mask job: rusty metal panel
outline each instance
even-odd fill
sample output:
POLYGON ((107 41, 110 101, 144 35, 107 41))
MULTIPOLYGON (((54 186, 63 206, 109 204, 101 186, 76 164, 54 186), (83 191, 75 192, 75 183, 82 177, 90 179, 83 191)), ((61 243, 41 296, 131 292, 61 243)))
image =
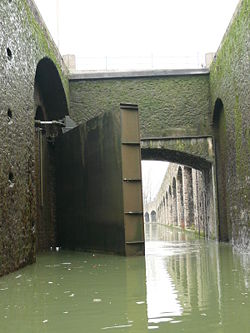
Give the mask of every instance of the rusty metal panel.
POLYGON ((129 213, 133 212, 135 213, 142 212, 142 203, 141 186, 141 182, 133 181, 135 182, 129 181, 124 181, 123 184, 124 207, 124 212, 126 213, 130 212, 129 213))
POLYGON ((133 107, 129 108, 123 108, 122 111, 122 142, 125 143, 140 143, 139 121, 138 108, 136 109, 134 105, 133 107))
POLYGON ((132 179, 136 179, 140 180, 141 178, 141 165, 140 167, 141 159, 141 153, 140 146, 128 145, 122 145, 122 159, 123 179, 126 180, 132 179))
POLYGON ((143 212, 142 192, 141 169, 141 156, 140 143, 139 120, 138 108, 136 105, 126 104, 121 104, 121 110, 122 152, 122 164, 123 186, 124 225, 125 229, 125 245, 126 255, 130 256, 135 255, 144 255, 144 235, 143 212))
POLYGON ((125 232, 126 242, 139 242, 143 239, 144 235, 144 230, 142 222, 142 218, 141 214, 125 214, 124 218, 125 226, 125 232))

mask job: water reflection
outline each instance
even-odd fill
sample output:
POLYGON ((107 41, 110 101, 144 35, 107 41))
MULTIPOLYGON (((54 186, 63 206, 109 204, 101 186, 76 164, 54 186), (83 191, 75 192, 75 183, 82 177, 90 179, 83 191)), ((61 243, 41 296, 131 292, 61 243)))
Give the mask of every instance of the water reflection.
POLYGON ((131 258, 88 253, 68 252, 49 253, 40 255, 36 264, 0 279, 0 333, 54 333, 103 332, 146 332, 151 329, 160 332, 248 332, 250 307, 249 298, 249 255, 245 254, 233 253, 230 246, 196 238, 193 233, 187 233, 155 224, 146 224, 146 261, 143 257, 131 258))
POLYGON ((155 224, 146 224, 146 263, 148 315, 149 322, 157 323, 166 322, 180 324, 172 332, 179 332, 183 330, 187 332, 236 332, 240 327, 240 332, 249 332, 249 314, 250 309, 248 284, 249 278, 249 254, 233 253, 230 246, 197 238, 193 233, 189 233, 155 224))

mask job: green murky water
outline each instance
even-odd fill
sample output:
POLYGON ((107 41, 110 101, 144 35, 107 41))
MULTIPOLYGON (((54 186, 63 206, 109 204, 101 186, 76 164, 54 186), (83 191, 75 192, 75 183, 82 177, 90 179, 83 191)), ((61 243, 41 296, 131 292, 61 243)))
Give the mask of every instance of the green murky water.
POLYGON ((230 246, 197 239, 193 235, 170 229, 164 226, 148 224, 146 228, 146 258, 126 258, 115 256, 69 252, 56 252, 40 255, 36 264, 0 279, 0 333, 39 333, 122 332, 147 332, 152 330, 156 332, 228 332, 246 333, 250 332, 250 311, 249 278, 250 260, 249 255, 233 253, 230 246))

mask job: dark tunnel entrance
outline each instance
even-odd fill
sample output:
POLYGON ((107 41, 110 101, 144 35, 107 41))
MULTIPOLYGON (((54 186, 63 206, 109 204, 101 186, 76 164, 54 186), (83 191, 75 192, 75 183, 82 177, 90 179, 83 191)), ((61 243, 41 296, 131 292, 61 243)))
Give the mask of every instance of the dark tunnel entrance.
POLYGON ((64 125, 62 120, 68 113, 66 98, 63 86, 57 69, 53 62, 48 58, 44 58, 38 63, 35 78, 34 100, 35 104, 35 157, 36 165, 35 169, 36 175, 37 211, 37 222, 36 226, 37 240, 37 250, 45 250, 50 248, 56 246, 56 195, 55 191, 56 185, 55 155, 54 146, 55 139, 62 134, 62 128, 64 125))
POLYGON ((227 147, 226 126, 226 122, 223 103, 220 99, 217 99, 215 104, 213 118, 213 126, 215 142, 216 171, 217 185, 218 208, 219 220, 219 239, 222 241, 229 241, 230 227, 229 222, 227 218, 227 211, 226 198, 227 194, 226 183, 226 169, 225 165, 227 157, 227 147))

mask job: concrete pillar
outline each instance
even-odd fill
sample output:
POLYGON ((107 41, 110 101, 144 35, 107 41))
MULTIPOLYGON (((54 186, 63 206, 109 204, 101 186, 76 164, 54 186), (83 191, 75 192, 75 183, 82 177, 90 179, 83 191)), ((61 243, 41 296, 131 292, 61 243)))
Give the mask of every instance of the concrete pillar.
POLYGON ((177 208, 178 222, 178 226, 185 228, 184 219, 184 211, 183 192, 183 183, 182 168, 180 167, 178 168, 177 179, 177 208))
POLYGON ((184 199, 184 213, 185 227, 187 228, 191 228, 194 224, 194 217, 193 198, 193 190, 192 173, 192 169, 188 167, 185 166, 184 169, 183 185, 184 191, 183 189, 184 199))
POLYGON ((173 209, 172 211, 173 225, 177 226, 178 224, 177 207, 177 198, 176 183, 176 179, 174 176, 173 181, 172 185, 173 183, 172 189, 173 187, 172 203, 173 209))

